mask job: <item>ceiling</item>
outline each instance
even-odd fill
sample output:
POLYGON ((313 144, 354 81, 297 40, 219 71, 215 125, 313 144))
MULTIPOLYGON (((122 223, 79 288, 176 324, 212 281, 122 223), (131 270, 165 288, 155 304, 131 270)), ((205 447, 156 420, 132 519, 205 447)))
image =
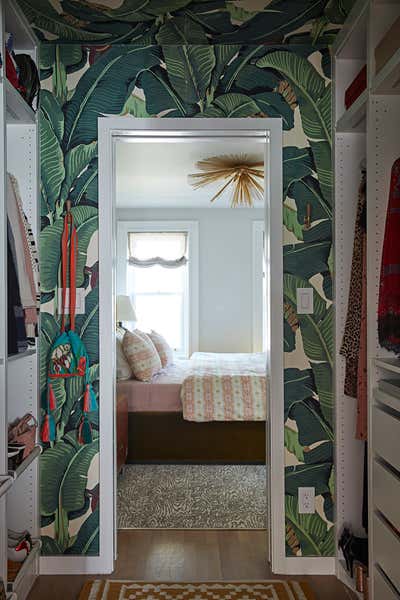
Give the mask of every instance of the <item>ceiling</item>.
MULTIPOLYGON (((261 140, 251 139, 232 139, 228 141, 216 138, 205 141, 185 141, 179 140, 146 142, 122 141, 116 143, 116 177, 117 181, 116 202, 118 208, 226 208, 230 208, 230 194, 226 192, 212 203, 209 201, 222 186, 223 182, 194 190, 188 181, 188 174, 197 172, 196 162, 205 158, 224 155, 250 155, 258 161, 263 161, 264 144, 261 140)), ((262 202, 257 201, 255 207, 262 207, 262 202)))

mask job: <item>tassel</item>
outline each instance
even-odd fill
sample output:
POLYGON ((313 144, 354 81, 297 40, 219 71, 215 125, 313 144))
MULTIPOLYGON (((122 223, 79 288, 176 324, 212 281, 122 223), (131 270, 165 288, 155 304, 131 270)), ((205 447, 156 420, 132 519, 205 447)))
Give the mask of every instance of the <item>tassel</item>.
POLYGON ((90 385, 88 384, 87 383, 84 395, 83 407, 83 411, 84 413, 88 413, 90 409, 90 385))
POLYGON ((54 411, 56 408, 56 400, 53 388, 51 384, 51 382, 48 386, 48 407, 50 411, 54 411))
POLYGON ((54 419, 52 415, 46 414, 43 423, 41 431, 41 438, 42 442, 50 442, 55 441, 55 423, 54 419))
POLYGON ((98 405, 95 392, 91 384, 90 387, 90 412, 94 412, 94 411, 98 410, 98 405))
POLYGON ((83 408, 83 412, 86 413, 95 411, 99 408, 98 407, 97 401, 95 393, 91 384, 86 384, 85 394, 84 395, 83 408))
POLYGON ((90 423, 86 415, 84 415, 81 422, 79 429, 78 436, 78 440, 80 444, 88 444, 92 442, 93 441, 91 424, 90 423))

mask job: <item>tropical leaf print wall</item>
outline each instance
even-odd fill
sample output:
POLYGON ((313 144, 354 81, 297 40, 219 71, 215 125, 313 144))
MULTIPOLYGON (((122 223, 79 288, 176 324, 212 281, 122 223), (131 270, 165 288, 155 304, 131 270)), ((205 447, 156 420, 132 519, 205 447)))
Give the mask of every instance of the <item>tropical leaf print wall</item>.
MULTIPOLYGON (((41 251, 45 259, 42 264, 42 383, 44 387, 48 349, 60 329, 56 309, 63 207, 66 197, 71 198, 79 239, 78 286, 86 287, 86 314, 78 317, 78 330, 89 352, 91 380, 98 392, 98 358, 97 200, 97 119, 99 114, 124 114, 139 117, 282 117, 284 132, 283 168, 284 264, 283 324, 285 355, 286 533, 287 555, 326 556, 334 553, 333 527, 333 454, 334 440, 332 422, 333 315, 332 298, 332 208, 330 100, 331 94, 329 62, 323 60, 324 55, 310 46, 303 48, 233 45, 156 46, 145 44, 90 48, 76 45, 44 46, 42 51, 43 83, 41 114, 42 178, 42 218, 41 251), (297 508, 298 487, 311 485, 317 489, 317 512, 310 516, 299 515, 297 508), (314 314, 298 315, 296 311, 296 291, 297 287, 312 287, 314 295, 314 314)), ((76 432, 80 418, 80 396, 73 383, 60 380, 55 389, 57 400, 57 442, 45 449, 41 461, 41 500, 44 552, 50 554, 96 554, 98 550, 98 437, 87 447, 78 446, 76 432)), ((98 428, 98 415, 93 415, 94 428, 98 428)))
MULTIPOLYGON (((332 377, 333 359, 331 111, 330 56, 329 47, 355 0, 90 0, 17 0, 41 40, 52 41, 41 45, 41 74, 43 86, 40 121, 41 152, 42 284, 41 383, 44 398, 48 351, 60 328, 57 308, 63 204, 70 197, 79 239, 77 285, 86 289, 86 313, 77 317, 77 330, 86 345, 90 360, 90 377, 102 408, 99 384, 98 305, 98 200, 97 119, 99 115, 123 115, 137 117, 282 117, 284 132, 283 169, 284 295, 282 302, 285 361, 285 408, 283 417, 286 460, 285 478, 286 546, 287 556, 328 556, 334 553, 333 520, 333 406, 332 377), (298 486, 315 486, 317 512, 313 515, 299 515, 297 507, 298 486), (314 296, 314 314, 297 315, 296 288, 312 287, 314 296)), ((57 436, 56 443, 45 446, 41 461, 41 501, 43 554, 94 555, 99 554, 99 414, 90 415, 94 430, 94 443, 83 447, 77 444, 77 430, 81 415, 81 395, 73 381, 58 380, 55 385, 57 436)))
POLYGON ((125 43, 132 44, 141 43, 145 35, 159 45, 184 44, 263 44, 302 43, 311 35, 314 44, 335 35, 355 0, 56 0, 17 0, 39 37, 49 41, 107 44, 125 43))

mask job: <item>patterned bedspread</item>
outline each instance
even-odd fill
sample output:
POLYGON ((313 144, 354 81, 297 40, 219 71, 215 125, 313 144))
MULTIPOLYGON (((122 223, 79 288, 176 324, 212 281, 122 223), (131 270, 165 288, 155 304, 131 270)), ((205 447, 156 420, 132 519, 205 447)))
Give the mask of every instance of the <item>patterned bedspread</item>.
POLYGON ((185 420, 200 422, 209 421, 257 421, 266 419, 266 356, 262 353, 245 354, 241 353, 211 353, 195 352, 190 359, 191 364, 181 387, 181 396, 183 411, 183 416, 185 420))

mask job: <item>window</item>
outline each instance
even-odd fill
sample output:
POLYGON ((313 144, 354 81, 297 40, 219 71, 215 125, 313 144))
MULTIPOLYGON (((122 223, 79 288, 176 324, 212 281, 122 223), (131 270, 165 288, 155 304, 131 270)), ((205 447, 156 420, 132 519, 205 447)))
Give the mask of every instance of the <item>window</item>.
POLYGON ((132 297, 136 310, 138 320, 137 327, 145 331, 155 330, 164 336, 178 356, 187 356, 189 351, 189 271, 190 267, 188 247, 189 239, 188 232, 184 231, 152 232, 128 232, 128 243, 127 293, 132 297))

